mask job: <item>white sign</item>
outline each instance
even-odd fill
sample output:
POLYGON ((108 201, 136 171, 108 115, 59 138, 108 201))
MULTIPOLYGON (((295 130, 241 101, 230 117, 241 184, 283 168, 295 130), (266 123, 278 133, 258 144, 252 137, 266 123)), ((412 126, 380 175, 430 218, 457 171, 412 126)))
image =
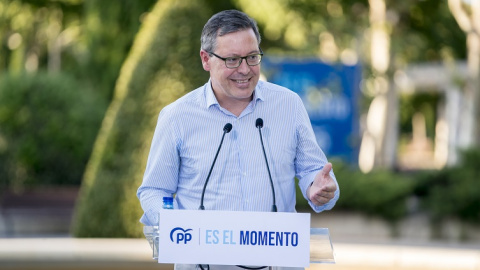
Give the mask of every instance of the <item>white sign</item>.
POLYGON ((310 259, 310 213, 245 212, 197 210, 160 210, 159 237, 159 246, 158 263, 165 263, 232 265, 302 267, 308 267, 310 259))

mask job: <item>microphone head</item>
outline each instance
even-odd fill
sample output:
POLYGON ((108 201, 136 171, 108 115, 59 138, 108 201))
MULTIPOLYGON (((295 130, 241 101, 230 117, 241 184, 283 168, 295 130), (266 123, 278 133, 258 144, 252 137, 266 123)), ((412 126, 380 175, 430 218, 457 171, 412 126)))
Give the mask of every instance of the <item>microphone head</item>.
POLYGON ((257 117, 256 122, 255 124, 257 128, 263 128, 263 120, 262 118, 258 118, 257 117))
POLYGON ((232 125, 231 123, 227 123, 224 127, 223 130, 224 132, 229 133, 232 129, 232 125))

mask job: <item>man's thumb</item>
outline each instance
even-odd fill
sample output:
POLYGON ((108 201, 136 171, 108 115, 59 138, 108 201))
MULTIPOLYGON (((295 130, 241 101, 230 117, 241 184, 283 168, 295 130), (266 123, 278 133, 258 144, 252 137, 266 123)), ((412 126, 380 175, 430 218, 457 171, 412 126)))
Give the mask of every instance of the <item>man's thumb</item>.
POLYGON ((332 164, 331 163, 327 163, 327 165, 326 163, 322 170, 322 174, 324 177, 328 177, 330 172, 332 168, 332 164))

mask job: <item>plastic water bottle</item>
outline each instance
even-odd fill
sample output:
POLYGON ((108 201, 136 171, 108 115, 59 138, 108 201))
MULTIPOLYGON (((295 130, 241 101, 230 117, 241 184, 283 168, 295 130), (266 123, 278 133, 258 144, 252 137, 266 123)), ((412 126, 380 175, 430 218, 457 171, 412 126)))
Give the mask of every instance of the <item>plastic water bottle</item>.
MULTIPOLYGON (((154 226, 154 232, 155 238, 154 236, 153 251, 153 258, 157 260, 158 259, 158 255, 159 239, 158 226, 154 226)), ((163 197, 163 209, 174 209, 173 204, 173 197, 163 197)), ((160 221, 160 216, 159 219, 160 221)))
POLYGON ((163 197, 163 209, 174 209, 173 204, 173 197, 163 197))

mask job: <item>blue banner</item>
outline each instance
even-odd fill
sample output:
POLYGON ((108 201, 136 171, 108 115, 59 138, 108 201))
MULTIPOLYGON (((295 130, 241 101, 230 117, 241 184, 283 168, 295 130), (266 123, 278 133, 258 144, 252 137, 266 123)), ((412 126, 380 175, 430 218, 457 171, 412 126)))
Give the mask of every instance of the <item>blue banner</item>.
POLYGON ((358 158, 359 132, 358 102, 359 88, 361 77, 361 67, 357 65, 351 66, 340 64, 326 64, 317 59, 301 59, 266 57, 262 61, 262 72, 268 81, 288 88, 299 94, 303 101, 311 120, 312 126, 316 135, 317 141, 328 157, 337 157, 347 162, 356 162, 358 158))

